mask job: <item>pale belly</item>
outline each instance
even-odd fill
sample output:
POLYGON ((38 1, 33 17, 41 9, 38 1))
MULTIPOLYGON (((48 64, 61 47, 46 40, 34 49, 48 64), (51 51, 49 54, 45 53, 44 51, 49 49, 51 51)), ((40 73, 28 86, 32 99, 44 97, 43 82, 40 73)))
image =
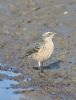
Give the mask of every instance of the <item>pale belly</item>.
POLYGON ((50 59, 50 57, 53 52, 54 46, 50 47, 45 47, 39 50, 39 52, 38 52, 33 55, 33 59, 37 60, 38 61, 42 61, 40 62, 47 60, 49 57, 50 59))

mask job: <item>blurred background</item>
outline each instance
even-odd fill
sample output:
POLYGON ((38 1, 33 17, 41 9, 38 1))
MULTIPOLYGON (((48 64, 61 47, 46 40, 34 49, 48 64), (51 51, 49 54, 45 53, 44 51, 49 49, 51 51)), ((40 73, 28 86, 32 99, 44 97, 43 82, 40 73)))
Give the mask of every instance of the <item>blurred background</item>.
POLYGON ((0 100, 9 100, 7 99, 14 100, 76 100, 76 0, 0 0, 0 69, 3 71, 0 71, 0 100), (34 66, 38 66, 36 62, 35 62, 31 59, 23 58, 25 59, 20 59, 19 57, 23 56, 28 48, 32 46, 33 44, 38 42, 41 41, 41 37, 43 33, 49 31, 50 31, 58 33, 56 37, 54 39, 55 49, 52 56, 49 60, 44 63, 44 67, 45 66, 43 75, 39 76, 39 70, 33 69, 34 66))

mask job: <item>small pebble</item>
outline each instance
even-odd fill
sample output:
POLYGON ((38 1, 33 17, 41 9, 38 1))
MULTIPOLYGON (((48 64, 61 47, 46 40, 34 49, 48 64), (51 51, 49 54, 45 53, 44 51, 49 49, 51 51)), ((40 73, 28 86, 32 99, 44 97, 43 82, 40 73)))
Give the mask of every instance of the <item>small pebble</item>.
POLYGON ((64 15, 67 15, 68 13, 68 11, 66 11, 65 10, 64 15))

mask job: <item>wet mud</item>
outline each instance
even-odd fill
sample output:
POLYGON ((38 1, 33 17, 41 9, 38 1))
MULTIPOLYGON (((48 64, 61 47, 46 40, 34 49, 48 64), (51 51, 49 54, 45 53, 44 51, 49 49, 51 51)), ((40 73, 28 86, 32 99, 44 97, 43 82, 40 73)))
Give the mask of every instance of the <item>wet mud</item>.
POLYGON ((76 0, 26 0, 9 0, 3 1, 5 0, 0 0, 0 100, 76 100, 76 0), (44 72, 40 73, 37 62, 36 62, 31 58, 20 58, 25 55, 26 51, 40 41, 43 41, 41 40, 41 36, 45 31, 50 31, 58 33, 53 40, 55 45, 55 49, 51 57, 51 58, 44 62, 44 72))

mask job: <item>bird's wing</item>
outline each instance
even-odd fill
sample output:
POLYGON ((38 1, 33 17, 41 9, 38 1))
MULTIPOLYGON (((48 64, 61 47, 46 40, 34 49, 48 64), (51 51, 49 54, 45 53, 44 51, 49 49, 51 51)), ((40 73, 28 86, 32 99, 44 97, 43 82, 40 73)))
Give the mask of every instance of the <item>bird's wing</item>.
POLYGON ((35 46, 30 48, 30 49, 27 50, 25 54, 21 57, 18 58, 22 59, 33 54, 34 53, 39 52, 37 51, 41 48, 42 44, 43 43, 37 43, 39 44, 35 44, 35 46))
POLYGON ((32 48, 26 52, 26 56, 28 56, 34 53, 39 52, 37 51, 41 48, 39 47, 41 46, 37 45, 33 48, 32 48))

